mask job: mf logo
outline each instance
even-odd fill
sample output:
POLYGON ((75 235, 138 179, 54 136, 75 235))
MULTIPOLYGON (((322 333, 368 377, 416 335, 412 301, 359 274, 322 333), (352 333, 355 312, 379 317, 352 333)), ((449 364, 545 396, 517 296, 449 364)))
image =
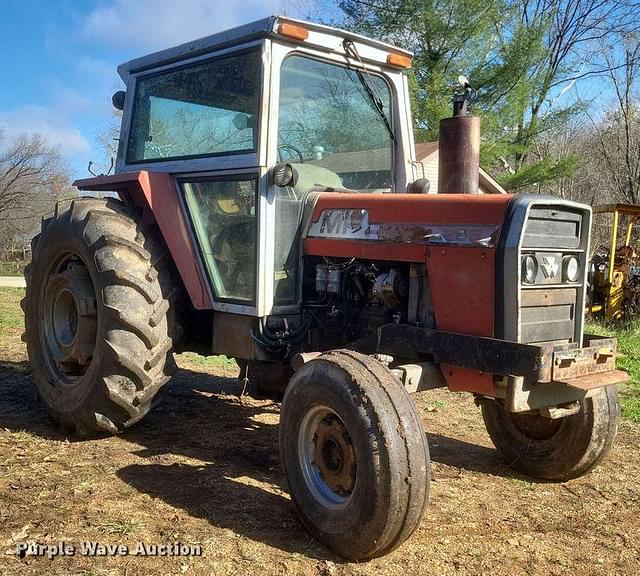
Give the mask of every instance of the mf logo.
POLYGON ((541 259, 541 263, 544 276, 548 279, 556 278, 559 270, 559 263, 555 257, 551 256, 543 256, 541 259))

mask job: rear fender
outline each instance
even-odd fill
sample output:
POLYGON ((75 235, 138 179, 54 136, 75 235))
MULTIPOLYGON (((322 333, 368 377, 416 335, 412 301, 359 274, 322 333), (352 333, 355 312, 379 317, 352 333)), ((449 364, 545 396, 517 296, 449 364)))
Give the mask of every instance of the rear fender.
POLYGON ((206 279, 199 264, 198 253, 186 217, 180 203, 175 180, 171 174, 143 171, 77 180, 73 183, 79 190, 86 191, 116 192, 124 203, 143 209, 143 220, 157 223, 193 306, 197 309, 212 309, 212 303, 206 279))

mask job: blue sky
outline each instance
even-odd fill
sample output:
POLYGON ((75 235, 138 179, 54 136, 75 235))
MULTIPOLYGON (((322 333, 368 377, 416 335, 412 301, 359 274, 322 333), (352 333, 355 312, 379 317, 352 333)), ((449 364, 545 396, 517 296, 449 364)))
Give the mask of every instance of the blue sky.
POLYGON ((97 142, 99 134, 106 133, 113 120, 111 94, 122 87, 116 68, 118 64, 150 52, 203 36, 277 12, 278 0, 126 0, 0 0, 0 126, 8 137, 23 133, 40 133, 61 150, 74 178, 88 175, 86 168, 89 161, 100 162, 104 160, 102 149, 97 142))
MULTIPOLYGON (((91 160, 98 165, 98 170, 107 170, 108 163, 98 139, 116 122, 111 105, 111 94, 123 86, 115 70, 118 64, 150 52, 210 34, 275 13, 285 13, 284 6, 290 15, 311 14, 313 20, 326 15, 328 0, 173 0, 0 0, 0 127, 9 138, 22 133, 40 133, 61 150, 73 177, 87 177, 87 164, 91 160)), ((609 98, 606 92, 611 88, 596 81, 580 82, 580 96, 597 99, 595 116, 609 98)))

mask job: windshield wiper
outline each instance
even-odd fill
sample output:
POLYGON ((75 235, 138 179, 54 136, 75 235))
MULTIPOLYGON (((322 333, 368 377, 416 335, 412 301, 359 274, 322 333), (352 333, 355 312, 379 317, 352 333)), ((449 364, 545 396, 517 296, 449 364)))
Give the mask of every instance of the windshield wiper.
POLYGON ((352 67, 349 63, 349 59, 347 57, 347 65, 349 69, 355 72, 359 80, 375 109, 378 113, 389 133, 393 142, 396 143, 396 137, 388 117, 384 109, 384 105, 381 98, 374 92, 374 87, 371 76, 363 62, 353 42, 346 38, 343 42, 343 46, 347 54, 350 55, 360 62, 366 74, 366 77, 359 68, 352 67))
POLYGON ((388 117, 387 116, 384 109, 384 105, 381 99, 375 95, 368 81, 359 69, 353 69, 356 73, 361 83, 388 131, 393 142, 396 143, 396 137, 388 117))

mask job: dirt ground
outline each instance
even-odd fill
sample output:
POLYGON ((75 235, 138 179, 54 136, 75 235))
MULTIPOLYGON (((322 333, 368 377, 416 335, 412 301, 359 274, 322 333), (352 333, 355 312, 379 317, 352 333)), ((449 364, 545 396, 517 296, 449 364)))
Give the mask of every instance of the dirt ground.
POLYGON ((310 538, 297 519, 282 478, 277 449, 278 403, 239 397, 241 386, 232 367, 196 364, 181 357, 181 370, 167 390, 164 403, 137 427, 121 437, 81 441, 66 438, 47 417, 44 406, 36 400, 19 328, 5 328, 0 349, 0 574, 94 575, 193 574, 308 574, 333 575, 562 574, 640 574, 640 426, 623 420, 616 446, 606 461, 588 476, 563 484, 539 483, 515 473, 499 461, 485 431, 478 410, 468 396, 437 391, 415 396, 430 443, 433 475, 430 504, 420 526, 408 542, 387 557, 362 564, 346 563, 310 538), (17 557, 14 543, 25 540, 43 543, 94 541, 106 544, 160 544, 176 542, 202 545, 201 557, 75 556, 53 558, 17 557))

